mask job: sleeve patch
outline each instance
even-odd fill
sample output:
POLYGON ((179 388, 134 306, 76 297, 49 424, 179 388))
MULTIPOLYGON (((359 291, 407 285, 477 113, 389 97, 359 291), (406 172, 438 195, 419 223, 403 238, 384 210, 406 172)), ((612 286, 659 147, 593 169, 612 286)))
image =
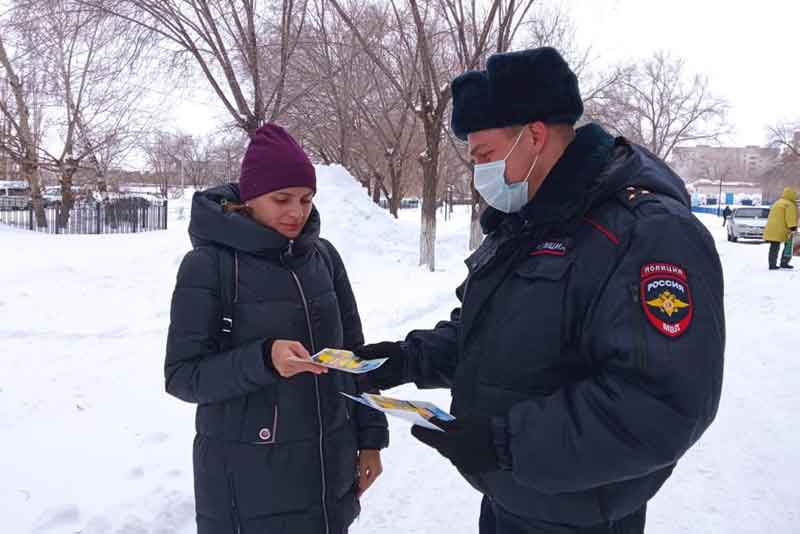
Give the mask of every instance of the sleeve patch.
POLYGON ((665 263, 650 263, 642 266, 640 285, 641 301, 645 315, 653 327, 665 336, 676 338, 685 333, 691 322, 693 314, 693 303, 690 289, 685 269, 677 265, 665 263))

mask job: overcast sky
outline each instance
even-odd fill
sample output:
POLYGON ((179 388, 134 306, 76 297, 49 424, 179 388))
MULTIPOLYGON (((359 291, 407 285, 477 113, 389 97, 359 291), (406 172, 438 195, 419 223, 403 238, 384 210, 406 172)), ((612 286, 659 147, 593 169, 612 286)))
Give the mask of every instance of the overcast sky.
MULTIPOLYGON (((728 142, 734 145, 762 144, 766 143, 765 126, 778 120, 800 118, 800 63, 797 58, 800 47, 800 2, 793 0, 761 0, 757 2, 744 2, 713 0, 549 0, 565 6, 572 16, 581 46, 590 46, 598 68, 625 60, 647 57, 657 50, 666 50, 685 59, 689 71, 708 75, 712 92, 729 100, 732 107, 730 118, 735 130, 728 142)), ((186 132, 205 133, 221 121, 229 120, 213 100, 198 95, 175 108, 175 126, 186 132)))
POLYGON ((686 59, 689 70, 709 76, 711 90, 729 100, 732 107, 730 119, 736 129, 730 143, 738 145, 766 143, 765 126, 778 120, 800 118, 800 2, 793 0, 761 0, 757 2, 740 2, 733 0, 562 0, 573 16, 579 39, 591 45, 595 56, 609 62, 648 56, 656 50, 667 50, 686 59))

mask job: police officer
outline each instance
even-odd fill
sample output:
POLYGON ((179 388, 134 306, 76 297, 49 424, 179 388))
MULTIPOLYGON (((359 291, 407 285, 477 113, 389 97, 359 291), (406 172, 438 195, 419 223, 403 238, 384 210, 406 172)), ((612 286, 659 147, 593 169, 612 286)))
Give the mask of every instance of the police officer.
POLYGON ((413 381, 420 388, 451 388, 453 423, 439 422, 445 433, 413 427, 412 434, 450 460, 484 497, 480 520, 480 533, 642 533, 647 502, 669 477, 681 457, 700 437, 716 415, 721 389, 724 345, 723 282, 719 258, 709 233, 690 212, 690 199, 681 179, 650 152, 593 124, 574 129, 583 109, 576 76, 554 48, 540 48, 491 56, 484 71, 466 73, 453 80, 453 133, 470 144, 475 186, 490 206, 481 217, 485 241, 466 261, 470 274, 456 292, 462 306, 432 329, 412 331, 404 340, 364 346, 358 352, 363 358, 390 357, 384 367, 366 377, 364 386, 392 387, 413 381))

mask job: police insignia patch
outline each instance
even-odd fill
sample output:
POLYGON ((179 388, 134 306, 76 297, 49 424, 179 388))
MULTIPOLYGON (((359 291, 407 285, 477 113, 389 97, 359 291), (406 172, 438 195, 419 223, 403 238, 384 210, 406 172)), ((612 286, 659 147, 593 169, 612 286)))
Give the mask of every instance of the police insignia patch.
POLYGON ((685 269, 677 265, 664 263, 651 263, 642 266, 641 271, 640 299, 646 316, 652 325, 660 332, 669 337, 679 337, 687 330, 691 322, 693 314, 693 303, 685 269))

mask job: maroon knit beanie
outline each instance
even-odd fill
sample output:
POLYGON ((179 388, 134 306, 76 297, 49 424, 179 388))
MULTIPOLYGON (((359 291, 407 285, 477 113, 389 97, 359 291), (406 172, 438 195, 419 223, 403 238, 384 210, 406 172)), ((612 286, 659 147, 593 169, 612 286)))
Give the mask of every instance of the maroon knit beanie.
POLYGON ((242 162, 240 180, 240 198, 243 202, 270 192, 290 187, 308 187, 316 192, 316 176, 314 168, 305 152, 289 134, 280 126, 268 123, 257 130, 247 149, 242 162))

